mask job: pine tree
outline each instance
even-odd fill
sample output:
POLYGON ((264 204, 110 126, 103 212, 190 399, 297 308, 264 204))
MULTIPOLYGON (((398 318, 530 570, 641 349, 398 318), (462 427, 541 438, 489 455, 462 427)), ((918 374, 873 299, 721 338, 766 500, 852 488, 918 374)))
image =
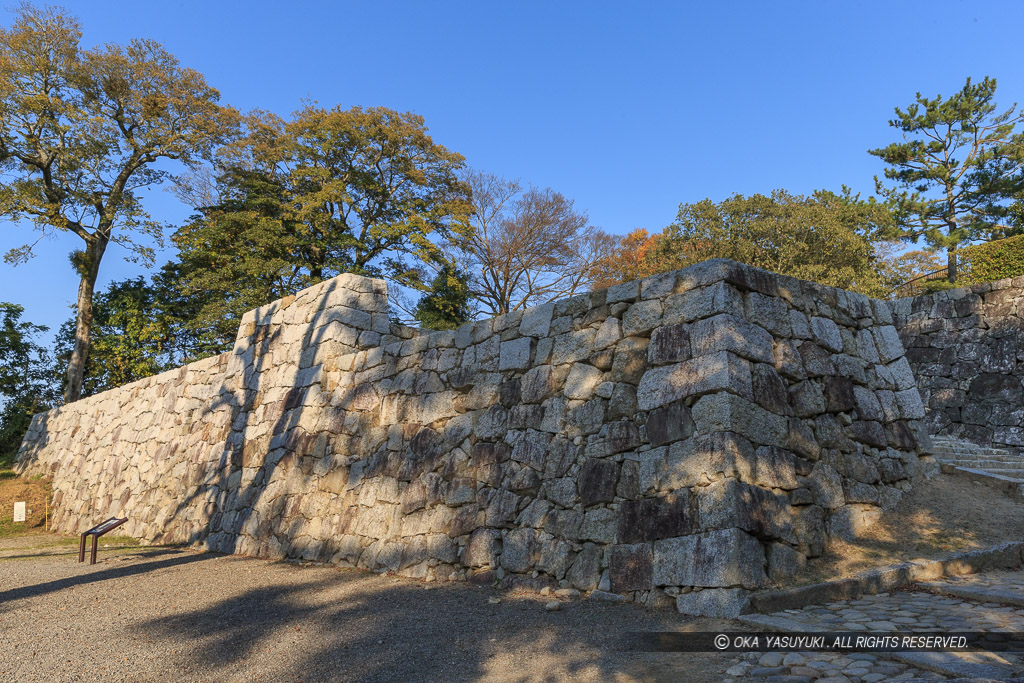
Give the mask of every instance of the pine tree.
POLYGON ((998 238, 1006 233, 1011 201, 1024 190, 1024 138, 1014 130, 1024 116, 1016 112, 1016 104, 999 114, 994 99, 997 80, 986 77, 976 85, 968 78, 964 87, 949 98, 928 98, 917 93, 915 102, 903 110, 897 107, 889 125, 902 131, 903 140, 868 152, 888 164, 883 176, 893 184, 888 187, 876 176, 876 191, 889 201, 896 213, 898 226, 893 236, 910 242, 922 238, 933 250, 946 249, 948 279, 954 283, 957 278, 957 251, 961 246, 977 241, 998 238))

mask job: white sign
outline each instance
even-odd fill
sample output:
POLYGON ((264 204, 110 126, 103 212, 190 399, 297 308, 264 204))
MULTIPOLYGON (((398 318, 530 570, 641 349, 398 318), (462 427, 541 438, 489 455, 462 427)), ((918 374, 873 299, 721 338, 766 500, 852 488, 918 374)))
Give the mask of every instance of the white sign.
POLYGON ((23 502, 14 502, 14 513, 13 522, 25 522, 26 518, 26 503, 22 501, 23 502))

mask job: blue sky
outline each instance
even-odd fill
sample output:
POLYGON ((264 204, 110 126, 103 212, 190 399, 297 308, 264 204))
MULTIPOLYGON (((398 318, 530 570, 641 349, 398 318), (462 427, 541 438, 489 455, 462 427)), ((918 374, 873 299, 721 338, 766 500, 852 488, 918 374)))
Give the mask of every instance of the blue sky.
MULTIPOLYGON (((148 2, 110 0, 60 3, 83 21, 85 46, 145 37, 160 41, 185 64, 201 71, 222 94, 222 101, 243 110, 259 107, 287 116, 306 97, 327 106, 380 105, 423 115, 436 141, 464 155, 471 166, 563 192, 607 232, 624 233, 638 226, 658 231, 673 220, 679 203, 783 188, 799 193, 846 184, 868 195, 882 164, 865 151, 896 139, 887 125, 894 106, 909 104, 915 92, 951 94, 970 76, 996 76, 1001 106, 1024 100, 1019 50, 1024 4, 1009 2, 722 2, 718 3, 502 2, 227 2, 148 2)), ((17 268, 0 263, 0 300, 23 304, 27 320, 55 327, 68 317, 78 284, 65 257, 78 243, 69 235, 41 244, 34 262, 17 268)), ((146 194, 146 205, 155 217, 174 226, 190 212, 168 193, 155 188, 146 194)), ((99 284, 146 272, 114 245, 105 256, 99 284)), ((26 227, 0 222, 0 253, 31 237, 26 227)))

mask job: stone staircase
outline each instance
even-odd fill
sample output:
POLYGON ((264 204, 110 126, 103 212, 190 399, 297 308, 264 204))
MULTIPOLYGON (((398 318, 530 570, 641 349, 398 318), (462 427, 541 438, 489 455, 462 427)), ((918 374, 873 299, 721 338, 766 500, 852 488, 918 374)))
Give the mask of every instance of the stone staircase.
POLYGON ((946 436, 932 436, 933 453, 944 473, 961 475, 983 484, 996 488, 1013 497, 1024 500, 1024 456, 1004 449, 979 446, 971 442, 946 436))

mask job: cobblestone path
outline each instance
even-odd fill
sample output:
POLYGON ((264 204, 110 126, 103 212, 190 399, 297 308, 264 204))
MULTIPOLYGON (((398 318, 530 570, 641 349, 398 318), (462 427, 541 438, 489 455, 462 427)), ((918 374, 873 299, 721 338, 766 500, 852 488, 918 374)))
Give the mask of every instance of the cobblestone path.
MULTIPOLYGON (((747 625, 772 630, 796 630, 830 632, 850 631, 879 633, 922 632, 944 633, 970 631, 1024 633, 1024 571, 997 572, 924 583, 911 589, 783 611, 768 615, 750 615, 741 618, 747 625)), ((961 680, 965 679, 1012 680, 1024 677, 1024 656, 1020 653, 820 653, 749 653, 738 658, 724 672, 724 680, 753 679, 777 682, 866 683, 888 680, 961 680)))

